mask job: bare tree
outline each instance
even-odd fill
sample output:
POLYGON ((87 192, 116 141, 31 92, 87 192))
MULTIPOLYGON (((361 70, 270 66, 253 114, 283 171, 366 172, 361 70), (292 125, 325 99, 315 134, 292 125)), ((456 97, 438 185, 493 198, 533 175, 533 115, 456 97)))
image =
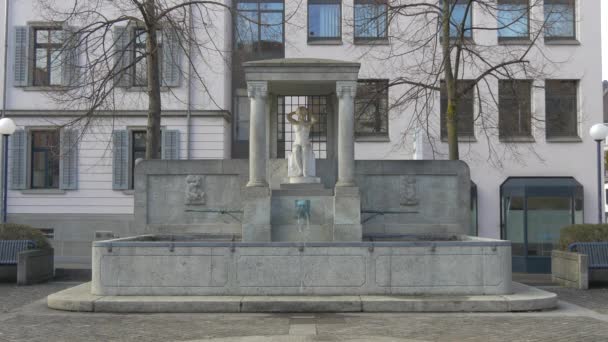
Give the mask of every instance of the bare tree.
MULTIPOLYGON (((38 0, 41 11, 66 32, 56 66, 62 68, 64 77, 68 78, 61 91, 49 92, 49 96, 67 108, 83 110, 84 114, 75 120, 85 126, 90 124, 100 111, 115 111, 117 96, 133 97, 134 92, 124 91, 131 87, 145 89, 148 113, 147 118, 146 159, 160 159, 161 115, 162 102, 161 89, 166 86, 168 92, 172 92, 171 84, 187 73, 202 89, 207 90, 207 83, 200 65, 205 65, 204 54, 212 52, 220 57, 220 63, 227 63, 226 52, 223 44, 215 42, 217 32, 224 32, 224 27, 215 27, 212 22, 224 16, 226 10, 232 9, 221 1, 185 0, 72 0, 67 5, 65 0, 38 0), (182 69, 181 56, 186 58, 187 68, 182 69), (172 68, 160 67, 170 60, 172 68)), ((215 102, 211 94, 207 91, 211 101, 215 102)))
MULTIPOLYGON (((500 95, 491 84, 494 80, 536 80, 545 77, 558 62, 551 59, 540 42, 548 31, 555 30, 569 23, 562 19, 570 14, 566 6, 542 9, 543 0, 421 0, 415 1, 389 0, 370 3, 379 6, 385 6, 383 11, 373 11, 356 5, 353 24, 355 39, 367 30, 366 25, 379 26, 385 20, 388 33, 384 32, 391 44, 386 53, 378 53, 376 45, 371 47, 364 53, 393 67, 395 75, 387 86, 393 88, 391 108, 401 111, 405 108, 414 113, 406 130, 424 131, 435 152, 433 137, 438 135, 435 126, 434 100, 438 91, 443 93, 441 135, 449 144, 448 159, 459 159, 459 121, 466 120, 459 111, 459 104, 470 100, 471 94, 478 93, 474 101, 477 108, 473 119, 476 125, 481 126, 488 139, 498 131, 499 121, 496 115, 500 95), (491 35, 500 41, 486 39, 491 35), (472 19, 473 12, 476 20, 472 19)), ((510 91, 516 98, 518 93, 514 86, 510 91)), ((524 106, 526 99, 517 99, 524 106)), ((493 147, 489 142, 488 149, 492 151, 493 147)))

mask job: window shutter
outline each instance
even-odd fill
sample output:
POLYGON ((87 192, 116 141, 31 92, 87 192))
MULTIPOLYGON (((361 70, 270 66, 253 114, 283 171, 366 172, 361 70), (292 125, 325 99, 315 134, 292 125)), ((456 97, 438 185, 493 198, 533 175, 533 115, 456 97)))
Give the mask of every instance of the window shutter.
POLYGON ((161 155, 162 159, 169 160, 176 160, 180 159, 179 156, 179 143, 180 145, 179 136, 179 130, 163 130, 161 138, 162 146, 161 151, 161 155))
POLYGON ((79 36, 74 28, 66 27, 63 31, 62 64, 62 86, 77 86, 78 77, 79 55, 79 36))
POLYGON ((26 189, 27 184, 26 180, 27 176, 26 166, 27 144, 27 136, 25 130, 16 130, 9 138, 9 153, 11 172, 10 188, 16 190, 26 189))
POLYGON ((162 85, 168 87, 178 87, 180 84, 181 69, 180 71, 180 54, 181 48, 179 42, 179 37, 175 29, 166 29, 162 31, 163 37, 163 44, 162 51, 163 55, 162 62, 162 85))
POLYGON ((129 183, 129 164, 128 160, 129 150, 129 139, 127 130, 118 130, 113 132, 113 189, 120 190, 128 189, 129 183))
POLYGON ((60 141, 61 152, 60 161, 60 188, 66 190, 74 190, 78 188, 78 131, 74 129, 63 129, 60 141))
POLYGON ((15 30, 15 43, 14 66, 14 86, 19 87, 23 87, 28 85, 28 51, 29 29, 27 26, 18 26, 15 30))
POLYGON ((132 30, 128 27, 114 27, 114 41, 116 52, 116 58, 115 81, 119 87, 128 87, 131 85, 132 55, 132 36, 131 34, 132 30))

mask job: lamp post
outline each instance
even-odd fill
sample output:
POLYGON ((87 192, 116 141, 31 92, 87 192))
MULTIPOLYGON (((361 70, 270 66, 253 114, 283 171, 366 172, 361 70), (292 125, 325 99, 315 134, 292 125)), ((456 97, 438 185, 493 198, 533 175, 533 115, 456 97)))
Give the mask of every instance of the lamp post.
POLYGON ((0 121, 0 133, 3 137, 3 151, 4 149, 3 158, 3 173, 2 188, 3 192, 2 209, 2 223, 7 223, 7 205, 8 163, 8 137, 14 133, 16 129, 16 126, 13 120, 9 118, 2 118, 0 121))
POLYGON ((602 159, 601 150, 601 142, 607 138, 608 134, 608 127, 603 124, 596 124, 591 127, 590 132, 591 137, 596 141, 597 145, 597 170, 598 192, 598 223, 603 223, 604 208, 602 200, 602 194, 603 188, 601 171, 602 167, 601 163, 602 159))

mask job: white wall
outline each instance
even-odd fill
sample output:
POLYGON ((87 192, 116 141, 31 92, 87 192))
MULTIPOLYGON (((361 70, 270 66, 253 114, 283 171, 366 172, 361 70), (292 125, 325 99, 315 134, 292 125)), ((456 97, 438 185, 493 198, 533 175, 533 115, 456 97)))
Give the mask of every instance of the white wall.
MULTIPOLYGON (((546 64, 545 74, 551 78, 580 79, 579 112, 580 116, 579 135, 583 141, 578 143, 548 143, 544 136, 544 89, 536 88, 533 97, 534 117, 540 120, 534 125, 535 143, 504 144, 499 142, 496 131, 486 139, 481 128, 477 127, 477 143, 460 143, 461 157, 470 164, 472 180, 478 184, 480 232, 482 236, 499 237, 499 186, 508 176, 573 176, 585 186, 585 222, 594 222, 597 216, 594 143, 588 136, 588 130, 591 125, 602 120, 600 18, 599 1, 578 1, 578 32, 580 45, 548 46, 541 45, 542 52, 547 53, 557 65, 546 64), (495 146, 498 151, 488 155, 488 146, 495 146), (501 166, 495 166, 498 160, 503 162, 501 166)), ((81 189, 61 196, 24 195, 18 192, 10 192, 9 213, 39 212, 132 213, 132 196, 111 190, 110 155, 106 148, 110 125, 100 135, 102 142, 91 136, 92 141, 86 140, 81 148, 81 189)), ((391 46, 352 45, 352 0, 345 0, 343 6, 343 44, 331 46, 307 45, 306 28, 306 2, 288 1, 286 5, 286 17, 291 19, 285 26, 286 45, 285 54, 287 58, 296 57, 326 58, 362 62, 360 78, 395 78, 410 61, 390 56, 391 46)), ((211 96, 207 96, 200 85, 193 87, 194 109, 230 109, 231 98, 230 89, 230 15, 225 11, 211 12, 210 28, 223 50, 223 54, 207 52, 199 61, 200 70, 204 74, 211 96)), ((414 145, 411 109, 401 108, 390 113, 390 142, 356 143, 356 159, 409 159, 413 157, 414 145)), ((228 158, 230 154, 230 124, 220 118, 193 118, 192 123, 191 158, 228 158)), ((9 78, 9 109, 60 109, 42 93, 25 91, 11 86, 9 78)), ((40 15, 32 5, 35 0, 15 2, 11 17, 12 25, 22 25, 31 20, 39 20, 40 15)), ((175 96, 165 93, 163 109, 184 109, 185 81, 175 92, 175 96)), ((122 109, 145 109, 145 95, 129 93, 122 109)), ((475 41, 479 44, 493 46, 497 44, 496 31, 489 30, 474 33, 475 41)), ((439 117, 437 113, 433 125, 435 129, 432 139, 437 143, 438 152, 434 157, 439 159, 446 158, 447 145, 438 139, 439 117)), ((182 158, 185 152, 185 119, 165 118, 162 124, 180 129, 182 140, 182 158)), ((49 124, 45 119, 17 118, 18 125, 49 124)), ((144 124, 144 118, 130 118, 116 123, 123 126, 144 124)), ((475 25, 495 25, 486 18, 474 15, 475 25)), ((400 89, 390 89, 389 95, 392 99, 400 93, 400 89)), ((533 51, 531 59, 538 62, 541 51, 533 51)), ((438 114, 439 101, 438 94, 434 109, 438 114)), ((542 12, 537 9, 533 15, 542 17, 542 12)), ((535 85, 543 87, 543 80, 538 80, 535 85)), ((505 53, 512 47, 500 47, 505 53)), ((396 21, 393 25, 404 25, 396 21)))
MULTIPOLYGON (((193 88, 192 109, 209 110, 225 110, 230 108, 230 99, 226 98, 225 83, 231 79, 224 77, 230 65, 225 62, 225 10, 219 6, 206 13, 205 21, 208 25, 203 29, 199 29, 200 45, 194 49, 193 63, 199 76, 193 77, 193 88)), ((9 33, 8 100, 8 108, 24 110, 49 109, 63 109, 70 110, 79 109, 72 106, 68 108, 49 97, 47 93, 39 90, 33 91, 23 88, 13 87, 12 82, 14 63, 14 31, 16 26, 24 26, 33 21, 49 21, 56 18, 50 18, 39 5, 38 0, 29 0, 25 1, 11 1, 11 19, 9 33)), ((163 110, 186 110, 187 83, 182 76, 181 86, 162 93, 163 110)), ((116 106, 121 109, 143 110, 147 108, 147 96, 145 92, 129 91, 125 92, 120 89, 116 93, 116 106)), ((187 58, 182 54, 181 67, 185 74, 187 70, 187 58)), ((112 19, 112 5, 104 5, 103 9, 108 11, 108 16, 112 19)), ((105 38, 112 39, 111 31, 105 38)), ((69 6, 72 2, 66 2, 61 5, 69 6)), ((80 60, 85 60, 83 55, 80 60)), ((78 23, 70 23, 76 26, 78 23)))
MULTIPOLYGON (((9 214, 30 213, 36 213, 107 214, 133 214, 133 192, 118 190, 112 190, 112 155, 111 134, 112 130, 124 129, 128 127, 139 126, 146 127, 146 117, 132 118, 122 118, 118 117, 99 120, 87 129, 81 139, 79 147, 79 177, 78 190, 68 190, 63 193, 45 193, 41 191, 26 191, 10 190, 8 194, 8 210, 9 214)), ((218 117, 206 118, 194 117, 192 121, 191 140, 192 145, 191 154, 191 159, 220 159, 226 156, 224 137, 225 119, 218 117)), ((186 153, 185 117, 180 117, 162 118, 161 125, 166 128, 180 130, 180 157, 184 160, 186 153)), ((65 117, 57 118, 16 118, 17 127, 58 125, 70 119, 65 117)))
MULTIPOLYGON (((534 143, 519 143, 507 144, 499 142, 497 129, 490 129, 490 137, 484 137, 487 132, 476 122, 476 142, 460 144, 460 155, 470 166, 472 180, 477 183, 479 194, 479 214, 480 236, 499 237, 500 214, 499 185, 510 176, 573 176, 585 187, 585 222, 595 222, 597 218, 595 167, 595 143, 588 135, 589 126, 602 121, 602 97, 601 82, 600 1, 578 1, 577 9, 578 20, 577 31, 580 45, 544 45, 541 37, 539 49, 532 50, 529 60, 543 70, 545 77, 553 79, 579 79, 579 132, 582 142, 572 143, 551 143, 546 141, 544 124, 545 112, 544 79, 536 80, 533 95, 534 143), (488 146, 495 148, 494 152, 488 153, 488 146), (550 62, 541 55, 549 56, 550 62)), ((305 12, 294 2, 288 3, 286 14, 298 11, 291 25, 286 25, 286 57, 310 57, 357 61, 361 62, 360 78, 386 78, 393 79, 398 76, 413 76, 399 73, 410 62, 406 59, 417 59, 416 55, 409 55, 405 58, 390 56, 399 52, 397 46, 368 46, 352 44, 352 25, 347 21, 353 17, 352 0, 345 0, 343 6, 342 45, 326 46, 307 44, 306 30, 300 28, 307 23, 305 12)), ((356 159, 411 159, 414 152, 414 126, 411 120, 412 110, 407 107, 391 111, 389 127, 390 142, 356 143, 356 159)), ((482 46, 492 46, 505 54, 519 47, 498 46, 496 30, 474 32, 475 42, 482 46)), ((435 130, 431 138, 437 145, 436 159, 447 158, 447 144, 439 140, 439 114, 431 122, 435 130)), ((473 13, 474 26, 496 27, 493 18, 485 18, 473 13)), ((543 15, 542 8, 535 8, 532 16, 542 21, 543 15)), ((403 20, 399 20, 389 29, 394 32, 405 25, 403 20)), ((401 93, 401 89, 391 88, 388 95, 393 99, 401 93)), ((439 94, 435 100, 434 112, 439 112, 439 94)), ((465 70, 467 77, 477 76, 473 70, 465 70)), ((433 156, 426 145, 425 156, 433 156)), ((493 89, 497 88, 497 81, 491 80, 493 89)), ((497 123, 496 108, 487 110, 493 112, 497 123)))

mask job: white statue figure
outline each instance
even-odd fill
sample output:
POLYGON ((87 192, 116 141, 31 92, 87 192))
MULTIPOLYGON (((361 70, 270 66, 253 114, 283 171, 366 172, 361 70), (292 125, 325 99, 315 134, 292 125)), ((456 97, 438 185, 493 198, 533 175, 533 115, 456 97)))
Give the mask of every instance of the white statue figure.
POLYGON ((299 107, 296 111, 288 114, 286 119, 294 126, 295 135, 295 139, 292 145, 292 153, 288 160, 288 176, 291 182, 303 183, 312 182, 318 182, 315 178, 315 157, 309 135, 312 127, 319 120, 310 114, 307 108, 303 107, 299 107), (297 115, 297 119, 293 118, 297 115))

